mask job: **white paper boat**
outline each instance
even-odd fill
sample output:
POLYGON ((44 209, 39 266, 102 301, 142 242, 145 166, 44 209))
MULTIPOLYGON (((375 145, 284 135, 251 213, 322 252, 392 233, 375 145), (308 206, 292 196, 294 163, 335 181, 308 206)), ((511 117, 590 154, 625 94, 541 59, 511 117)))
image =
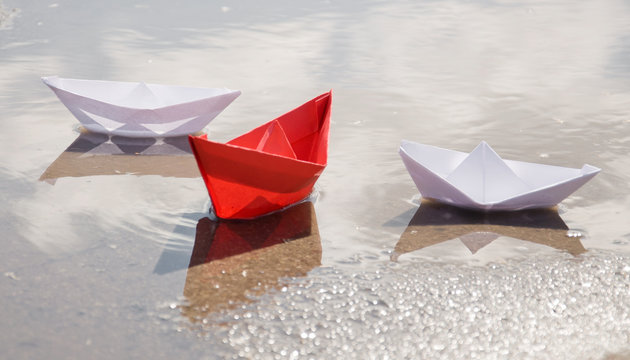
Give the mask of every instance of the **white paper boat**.
POLYGON ((200 88, 125 82, 67 79, 54 76, 42 78, 43 82, 52 89, 61 101, 88 131, 131 137, 166 137, 186 135, 200 131, 235 99, 240 95, 240 91, 221 88, 200 88))
POLYGON ((501 159, 486 142, 482 142, 469 154, 403 140, 399 152, 406 167, 422 196, 440 202, 461 207, 486 211, 499 210, 515 210, 551 207, 556 205, 575 191, 598 173, 600 169, 586 164, 580 169, 569 168, 501 159))

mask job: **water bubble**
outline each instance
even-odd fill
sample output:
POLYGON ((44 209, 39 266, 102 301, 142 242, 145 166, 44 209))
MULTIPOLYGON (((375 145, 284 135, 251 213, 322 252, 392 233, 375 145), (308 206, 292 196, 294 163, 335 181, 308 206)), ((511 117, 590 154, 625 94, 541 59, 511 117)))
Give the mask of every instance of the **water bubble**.
POLYGON ((4 275, 9 278, 13 280, 18 280, 18 278, 15 274, 14 272, 5 272, 4 275))
POLYGON ((583 235, 581 231, 577 230, 571 230, 571 229, 567 231, 566 236, 571 238, 575 238, 582 237, 583 235))

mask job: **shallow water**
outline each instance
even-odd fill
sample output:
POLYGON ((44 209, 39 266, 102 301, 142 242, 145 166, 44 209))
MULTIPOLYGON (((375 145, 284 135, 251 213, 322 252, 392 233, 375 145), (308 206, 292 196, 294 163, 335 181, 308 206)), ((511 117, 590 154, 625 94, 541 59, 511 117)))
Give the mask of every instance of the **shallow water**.
POLYGON ((1 348, 6 358, 193 358, 329 358, 341 355, 353 358, 584 358, 625 357, 630 353, 630 223, 626 220, 630 204, 630 4, 620 1, 578 3, 427 1, 256 2, 252 1, 198 2, 177 6, 167 1, 86 3, 81 1, 27 2, 3 0, 0 15, 0 181, 2 251, 0 257, 1 348), (38 78, 46 75, 239 89, 244 93, 206 128, 212 139, 226 141, 332 88, 334 92, 328 168, 318 181, 311 203, 254 223, 224 224, 207 213, 211 203, 188 150, 176 139, 141 142, 81 135, 74 118, 38 78), (587 163, 602 168, 602 172, 551 212, 538 212, 519 218, 481 217, 423 204, 397 153, 401 138, 467 152, 484 139, 504 158, 574 167, 587 163))

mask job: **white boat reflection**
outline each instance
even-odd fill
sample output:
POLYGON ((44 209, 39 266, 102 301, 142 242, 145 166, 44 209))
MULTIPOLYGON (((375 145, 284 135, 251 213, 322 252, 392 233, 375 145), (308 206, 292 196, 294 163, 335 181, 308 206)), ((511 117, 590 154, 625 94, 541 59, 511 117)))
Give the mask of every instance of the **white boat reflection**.
POLYGON ((476 212, 434 202, 423 201, 400 238, 395 247, 392 259, 396 259, 403 254, 413 252, 455 239, 459 239, 468 249, 473 256, 491 243, 501 237, 508 237, 565 251, 574 256, 587 252, 580 240, 580 236, 568 236, 568 228, 555 209, 543 209, 488 213, 476 212))
POLYGON ((77 138, 44 172, 39 180, 53 184, 57 179, 65 177, 79 177, 99 175, 119 175, 123 174, 144 175, 159 175, 167 177, 176 177, 191 178, 198 177, 198 171, 186 136, 166 138, 132 138, 87 132, 83 132, 77 138))

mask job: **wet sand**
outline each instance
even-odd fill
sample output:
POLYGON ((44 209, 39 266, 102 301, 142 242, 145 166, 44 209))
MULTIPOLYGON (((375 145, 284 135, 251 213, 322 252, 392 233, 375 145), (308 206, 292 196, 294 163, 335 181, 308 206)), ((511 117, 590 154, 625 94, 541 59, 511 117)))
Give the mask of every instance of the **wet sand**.
POLYGON ((0 15, 0 207, 0 304, 4 311, 0 324, 2 357, 14 359, 47 358, 420 358, 625 359, 630 351, 630 185, 630 58, 630 8, 626 2, 556 3, 384 2, 198 2, 175 7, 168 1, 89 3, 75 1, 34 4, 3 0, 0 15), (333 100, 329 163, 308 202, 254 222, 223 222, 209 214, 210 199, 183 139, 129 139, 81 133, 74 118, 38 78, 47 75, 238 89, 244 93, 205 129, 213 140, 227 141, 332 88, 333 100), (484 139, 504 158, 572 167, 586 163, 602 168, 602 172, 556 208, 542 211, 481 215, 422 201, 396 151, 402 139, 468 152, 484 139))

